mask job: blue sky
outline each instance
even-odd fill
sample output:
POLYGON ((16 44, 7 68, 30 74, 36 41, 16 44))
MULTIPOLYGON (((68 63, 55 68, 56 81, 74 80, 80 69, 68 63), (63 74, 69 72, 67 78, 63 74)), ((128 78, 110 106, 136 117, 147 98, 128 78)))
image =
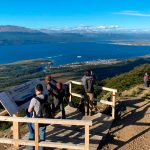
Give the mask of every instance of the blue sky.
POLYGON ((118 25, 119 27, 135 29, 133 28, 144 29, 150 29, 150 0, 5 0, 1 0, 0 5, 0 25, 16 25, 34 28, 62 27, 72 27, 81 25, 104 26, 118 25))

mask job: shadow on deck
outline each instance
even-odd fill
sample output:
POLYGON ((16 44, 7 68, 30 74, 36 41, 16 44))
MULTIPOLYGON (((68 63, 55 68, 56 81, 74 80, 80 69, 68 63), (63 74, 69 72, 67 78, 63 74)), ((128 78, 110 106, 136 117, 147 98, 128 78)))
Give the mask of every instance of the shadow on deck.
MULTIPOLYGON (((69 119, 84 120, 84 119, 88 120, 92 120, 93 124, 91 128, 90 126, 90 150, 97 150, 99 145, 103 138, 105 138, 111 126, 113 120, 112 117, 108 116, 104 114, 98 113, 92 116, 84 116, 84 114, 80 112, 75 108, 68 106, 64 109, 66 110, 66 118, 69 119)), ((80 144, 84 143, 84 127, 78 126, 74 126, 56 125, 49 125, 48 127, 47 125, 46 136, 46 141, 54 142, 58 143, 56 142, 75 144, 80 144)), ((55 117, 59 119, 61 117, 61 113, 60 113, 55 117)), ((45 150, 56 150, 56 148, 48 148, 45 150)), ((27 137, 29 135, 26 135, 25 140, 27 137)))

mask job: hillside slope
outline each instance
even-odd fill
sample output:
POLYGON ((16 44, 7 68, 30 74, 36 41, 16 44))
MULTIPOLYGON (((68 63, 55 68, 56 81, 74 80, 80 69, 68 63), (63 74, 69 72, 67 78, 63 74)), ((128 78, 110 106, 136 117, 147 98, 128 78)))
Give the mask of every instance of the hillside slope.
MULTIPOLYGON (((150 93, 150 89, 146 89, 141 86, 140 84, 141 90, 139 93, 136 97, 123 97, 120 103, 121 111, 122 109, 120 117, 115 120, 112 127, 110 131, 110 133, 107 139, 104 143, 106 143, 99 149, 106 150, 149 150, 150 148, 150 141, 149 143, 150 135, 150 127, 149 129, 150 123, 150 102, 149 104, 150 97, 149 99, 150 93), (146 92, 147 93, 147 97, 143 96, 146 92)), ((135 90, 137 88, 132 88, 131 91, 135 90)))
POLYGON ((128 72, 122 74, 109 79, 109 78, 105 80, 103 80, 102 84, 107 87, 109 87, 113 88, 118 89, 119 92, 123 92, 122 91, 130 89, 130 88, 143 83, 143 77, 146 72, 149 73, 150 73, 150 64, 146 64, 136 67, 132 70, 128 72))

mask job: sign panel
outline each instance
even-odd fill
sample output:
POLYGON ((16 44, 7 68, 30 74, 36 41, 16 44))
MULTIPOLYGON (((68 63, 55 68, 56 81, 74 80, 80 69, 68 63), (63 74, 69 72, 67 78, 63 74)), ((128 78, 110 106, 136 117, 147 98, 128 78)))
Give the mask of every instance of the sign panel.
POLYGON ((35 93, 35 86, 38 84, 43 84, 44 90, 45 95, 47 92, 46 87, 39 79, 35 79, 33 80, 32 80, 23 84, 10 89, 8 91, 0 93, 0 101, 4 107, 8 112, 11 116, 12 115, 16 113, 21 109, 27 109, 29 105, 30 101, 33 97, 35 93))
POLYGON ((7 97, 9 96, 4 92, 0 93, 0 101, 3 106, 7 111, 9 114, 10 115, 12 115, 18 112, 19 111, 17 105, 9 98, 11 97, 7 97))

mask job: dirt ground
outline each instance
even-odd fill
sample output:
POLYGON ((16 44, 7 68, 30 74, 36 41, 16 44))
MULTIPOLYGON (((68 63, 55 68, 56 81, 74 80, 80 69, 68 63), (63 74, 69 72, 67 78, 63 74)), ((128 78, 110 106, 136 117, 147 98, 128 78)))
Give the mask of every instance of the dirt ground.
POLYGON ((150 99, 146 99, 146 100, 139 98, 127 98, 123 100, 122 101, 120 107, 122 112, 120 116, 114 122, 111 129, 109 134, 107 138, 100 147, 99 149, 106 150, 150 150, 150 99))

